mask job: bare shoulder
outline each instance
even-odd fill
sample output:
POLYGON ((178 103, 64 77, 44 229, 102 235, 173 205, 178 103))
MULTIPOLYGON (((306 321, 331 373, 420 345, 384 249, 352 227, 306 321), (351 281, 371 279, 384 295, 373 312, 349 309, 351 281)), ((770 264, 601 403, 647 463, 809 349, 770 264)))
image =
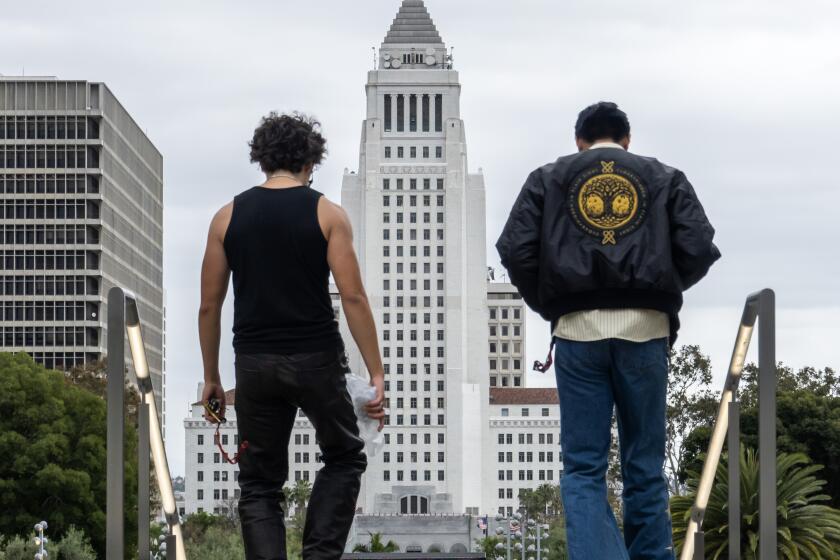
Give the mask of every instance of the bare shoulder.
POLYGON ((233 201, 231 201, 218 210, 211 221, 210 230, 210 235, 220 241, 223 240, 231 220, 233 209, 233 201))
POLYGON ((332 233, 336 231, 350 231, 350 222, 349 217, 344 209, 339 205, 329 200, 326 196, 322 196, 319 200, 318 207, 318 220, 325 238, 329 240, 332 233))

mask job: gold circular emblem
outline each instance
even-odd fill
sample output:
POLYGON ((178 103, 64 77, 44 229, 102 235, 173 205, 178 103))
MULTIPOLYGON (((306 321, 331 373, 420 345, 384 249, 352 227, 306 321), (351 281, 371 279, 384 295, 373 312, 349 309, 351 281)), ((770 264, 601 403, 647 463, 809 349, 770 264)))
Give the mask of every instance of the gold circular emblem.
POLYGON ((580 214, 589 225, 602 230, 614 230, 628 224, 635 216, 639 206, 637 190, 633 183, 621 175, 610 173, 593 176, 585 182, 578 192, 578 206, 580 214))

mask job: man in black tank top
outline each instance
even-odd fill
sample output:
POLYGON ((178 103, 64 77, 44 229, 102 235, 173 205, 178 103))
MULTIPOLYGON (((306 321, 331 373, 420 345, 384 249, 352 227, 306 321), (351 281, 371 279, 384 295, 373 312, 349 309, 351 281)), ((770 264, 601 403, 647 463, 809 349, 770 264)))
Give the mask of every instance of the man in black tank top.
POLYGON ((374 322, 352 244, 352 230, 346 213, 310 187, 313 167, 321 162, 326 151, 319 123, 301 114, 279 115, 273 113, 262 119, 251 143, 251 161, 259 164, 267 181, 238 195, 215 215, 211 224, 202 268, 199 331, 204 368, 203 401, 218 400, 222 418, 226 402, 218 367, 221 311, 231 273, 233 277, 236 401, 239 441, 249 444, 240 454, 239 510, 247 560, 286 559, 283 487, 288 477, 288 441, 299 408, 314 425, 324 465, 316 477, 308 506, 303 536, 303 559, 340 559, 347 540, 366 463, 354 410, 345 382, 347 362, 327 286, 332 272, 352 335, 361 352, 377 395, 366 407, 366 414, 384 424, 384 375, 374 322))

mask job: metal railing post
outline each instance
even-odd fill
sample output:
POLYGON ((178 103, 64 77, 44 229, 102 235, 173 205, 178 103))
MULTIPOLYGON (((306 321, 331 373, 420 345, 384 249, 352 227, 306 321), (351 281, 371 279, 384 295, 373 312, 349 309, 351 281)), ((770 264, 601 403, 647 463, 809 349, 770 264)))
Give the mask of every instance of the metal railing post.
POLYGON ((141 394, 138 415, 138 550, 140 559, 150 558, 150 434, 149 406, 145 396, 141 394))
POLYGON ((107 337, 108 360, 107 369, 107 464, 106 531, 106 556, 109 560, 124 558, 124 396, 125 362, 124 332, 125 320, 125 294, 120 288, 113 288, 108 292, 107 337))
POLYGON ((740 403, 733 396, 733 401, 729 403, 728 416, 729 425, 727 446, 728 450, 728 521, 729 525, 728 548, 728 560, 740 560, 741 520, 740 493, 740 403))
POLYGON ((766 560, 775 558, 777 545, 776 524, 776 448, 775 439, 776 405, 775 401, 776 381, 775 348, 775 296, 773 290, 766 289, 748 296, 744 308, 716 418, 688 524, 680 560, 689 560, 697 554, 697 539, 702 537, 702 525, 727 431, 730 444, 730 457, 735 456, 729 463, 729 519, 730 525, 729 558, 738 558, 740 554, 740 464, 739 409, 734 401, 756 319, 759 319, 759 365, 758 388, 759 424, 759 559, 766 560))
POLYGON ((776 506, 776 370, 775 345, 775 295, 772 290, 766 289, 759 294, 759 378, 758 382, 759 434, 759 559, 769 560, 777 557, 776 506))
POLYGON ((705 560, 705 544, 704 533, 701 529, 695 532, 693 560, 705 560))

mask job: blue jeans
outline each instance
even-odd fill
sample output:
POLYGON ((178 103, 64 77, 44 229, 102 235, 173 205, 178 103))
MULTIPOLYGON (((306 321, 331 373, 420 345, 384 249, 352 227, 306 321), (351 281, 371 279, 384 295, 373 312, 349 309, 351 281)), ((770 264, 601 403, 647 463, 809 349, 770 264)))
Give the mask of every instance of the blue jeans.
POLYGON ((566 517, 569 560, 674 560, 667 485, 663 470, 665 450, 665 406, 668 369, 668 339, 657 339, 642 343, 613 339, 590 342, 576 342, 557 338, 555 342, 555 364, 561 414, 561 442, 564 467, 561 488, 566 517), (607 499, 606 475, 611 437, 611 423, 614 406, 617 416, 623 486, 624 535, 623 539, 607 499))

